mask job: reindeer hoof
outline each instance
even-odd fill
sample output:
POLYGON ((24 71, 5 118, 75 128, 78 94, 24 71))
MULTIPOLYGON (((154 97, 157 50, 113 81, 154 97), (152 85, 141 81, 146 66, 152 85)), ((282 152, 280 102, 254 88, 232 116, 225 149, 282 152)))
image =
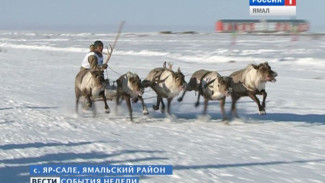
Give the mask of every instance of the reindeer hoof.
POLYGON ((87 105, 86 103, 83 107, 83 110, 86 111, 90 111, 92 107, 91 106, 89 102, 87 105))
POLYGON ((163 108, 161 108, 161 113, 164 113, 165 111, 165 109, 163 108))
POLYGON ((93 117, 96 117, 97 115, 96 109, 93 109, 93 117))
POLYGON ((225 126, 226 125, 230 125, 230 124, 229 120, 223 120, 225 126))
POLYGON ((224 122, 229 122, 229 121, 228 117, 225 117, 221 120, 224 122))
POLYGON ((258 114, 262 115, 266 115, 266 114, 265 110, 262 110, 258 112, 260 113, 258 114))
POLYGON ((160 109, 159 108, 159 106, 153 105, 153 109, 156 110, 160 109))
POLYGON ((84 104, 84 108, 87 108, 85 109, 90 108, 92 107, 92 104, 89 102, 88 102, 84 104))
POLYGON ((149 113, 148 110, 143 110, 143 114, 146 115, 150 114, 149 113))
POLYGON ((195 105, 195 107, 198 107, 199 106, 199 102, 196 102, 195 105))
POLYGON ((108 108, 106 109, 105 110, 106 113, 110 113, 110 109, 108 108))
POLYGON ((184 99, 181 97, 176 100, 179 102, 180 102, 184 99))

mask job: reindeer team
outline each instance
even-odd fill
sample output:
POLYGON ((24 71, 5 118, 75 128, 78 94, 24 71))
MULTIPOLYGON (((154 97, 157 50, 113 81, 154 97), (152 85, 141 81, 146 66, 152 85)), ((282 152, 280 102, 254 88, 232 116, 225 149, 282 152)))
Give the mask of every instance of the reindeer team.
MULTIPOLYGON (((227 116, 224 108, 226 97, 231 96, 232 100, 231 111, 233 117, 238 117, 236 109, 236 103, 240 97, 248 96, 256 103, 260 114, 265 116, 265 102, 267 95, 265 89, 265 85, 267 81, 276 82, 277 73, 273 71, 267 62, 258 65, 250 64, 245 68, 238 71, 234 72, 229 76, 221 76, 217 71, 199 70, 193 73, 188 84, 186 83, 185 78, 180 69, 173 71, 171 65, 167 68, 165 62, 163 67, 153 69, 142 82, 138 75, 130 72, 123 75, 116 80, 117 85, 116 94, 116 106, 120 104, 123 98, 126 102, 128 108, 131 122, 133 120, 131 104, 131 98, 133 102, 141 101, 144 115, 150 114, 149 113, 142 97, 145 88, 150 86, 157 95, 157 104, 151 107, 155 110, 160 109, 163 114, 165 111, 165 105, 162 98, 167 98, 167 113, 171 114, 170 106, 173 98, 179 95, 183 91, 182 96, 178 98, 178 102, 182 101, 184 96, 187 91, 197 91, 198 95, 197 102, 195 102, 195 107, 199 107, 199 100, 201 95, 204 99, 204 109, 203 113, 206 114, 209 100, 219 100, 223 120, 227 120, 227 116), (256 95, 263 95, 262 104, 256 95)), ((108 106, 106 100, 108 99, 112 100, 112 96, 106 96, 106 86, 107 82, 104 81, 103 75, 96 71, 91 72, 92 71, 80 71, 76 77, 75 87, 76 99, 76 112, 78 112, 78 103, 81 96, 86 100, 85 105, 90 108, 95 98, 102 97, 105 105, 105 111, 109 113, 108 106)))
MULTIPOLYGON (((171 113, 170 109, 173 98, 179 95, 183 91, 182 96, 178 98, 178 102, 181 102, 187 91, 197 91, 198 95, 195 107, 199 107, 200 96, 204 97, 204 115, 207 111, 208 101, 213 100, 220 100, 221 113, 224 121, 228 119, 224 108, 226 97, 231 95, 232 101, 231 107, 232 117, 238 117, 236 103, 241 97, 248 96, 258 105, 259 114, 265 115, 265 103, 267 95, 265 88, 266 82, 276 82, 277 73, 273 71, 267 62, 258 65, 250 64, 245 68, 234 72, 228 76, 221 76, 217 71, 201 70, 194 72, 187 85, 184 75, 179 68, 175 73, 170 63, 167 68, 166 61, 162 67, 155 68, 150 71, 147 76, 142 82, 138 75, 134 73, 128 72, 119 77, 116 81, 117 85, 113 93, 108 89, 109 81, 104 79, 103 70, 98 70, 94 71, 90 69, 83 70, 78 73, 75 80, 76 111, 78 114, 78 104, 81 96, 84 100, 84 107, 92 108, 94 100, 101 98, 105 105, 105 112, 109 113, 110 111, 106 100, 116 99, 116 108, 124 98, 126 102, 131 122, 133 120, 131 102, 141 101, 144 115, 150 114, 149 113, 142 96, 144 92, 144 88, 150 87, 157 95, 157 103, 151 107, 155 110, 160 109, 163 114, 165 111, 165 106, 163 98, 167 98, 167 114, 171 113), (263 95, 262 104, 256 95, 263 95)), ((111 46, 111 50, 107 50, 110 53, 106 62, 107 63, 113 50, 111 46)), ((96 111, 93 107, 93 114, 96 115, 96 111)))

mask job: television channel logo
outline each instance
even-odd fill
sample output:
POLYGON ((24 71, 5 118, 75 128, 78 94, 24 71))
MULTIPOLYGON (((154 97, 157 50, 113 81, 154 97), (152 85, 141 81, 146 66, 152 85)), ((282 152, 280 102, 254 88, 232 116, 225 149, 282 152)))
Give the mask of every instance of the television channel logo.
POLYGON ((253 16, 296 16, 296 0, 249 0, 250 10, 250 15, 253 16))

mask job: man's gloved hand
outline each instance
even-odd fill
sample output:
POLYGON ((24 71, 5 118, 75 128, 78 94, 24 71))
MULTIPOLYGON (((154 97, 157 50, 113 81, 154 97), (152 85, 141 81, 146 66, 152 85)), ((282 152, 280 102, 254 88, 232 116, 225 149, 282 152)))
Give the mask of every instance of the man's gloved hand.
POLYGON ((107 64, 103 64, 102 67, 104 69, 105 69, 109 66, 107 64))

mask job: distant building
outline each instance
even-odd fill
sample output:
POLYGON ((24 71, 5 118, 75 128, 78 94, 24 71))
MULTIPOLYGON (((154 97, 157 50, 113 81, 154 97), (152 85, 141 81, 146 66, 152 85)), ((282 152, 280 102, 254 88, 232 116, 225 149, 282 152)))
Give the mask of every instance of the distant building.
POLYGON ((225 19, 223 19, 216 22, 216 31, 219 32, 235 32, 233 31, 240 32, 266 32, 270 33, 275 32, 305 32, 309 30, 309 24, 307 21, 303 20, 251 20, 247 19, 247 20, 225 19))

